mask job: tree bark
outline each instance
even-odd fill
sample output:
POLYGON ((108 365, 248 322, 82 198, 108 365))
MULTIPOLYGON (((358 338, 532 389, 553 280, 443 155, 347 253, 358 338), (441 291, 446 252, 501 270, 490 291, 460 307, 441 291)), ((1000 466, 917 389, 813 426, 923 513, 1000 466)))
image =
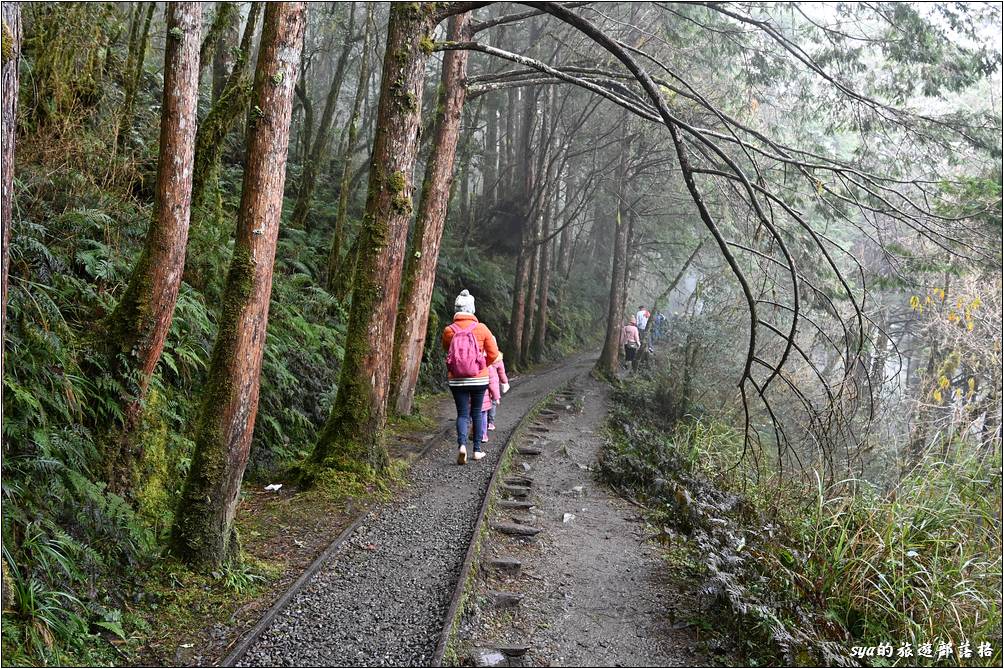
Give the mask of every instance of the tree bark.
POLYGON ((19 68, 21 53, 22 30, 20 6, 19 2, 5 2, 2 6, 2 32, 3 52, 0 67, 0 82, 2 82, 2 97, 0 101, 2 117, 2 134, 0 134, 0 154, 2 154, 2 196, 0 196, 0 218, 2 218, 2 324, 0 328, 0 353, 2 351, 6 322, 6 309, 8 293, 9 250, 13 207, 13 181, 17 111, 19 87, 19 68))
POLYGON ((372 36, 373 6, 371 3, 368 8, 358 81, 346 140, 343 148, 342 169, 339 181, 339 197, 335 224, 332 236, 327 265, 326 280, 329 291, 334 290, 342 253, 348 214, 349 197, 351 190, 351 168, 352 158, 358 138, 359 122, 369 80, 369 63, 370 41, 372 36))
POLYGON ((255 422, 259 396, 259 379, 265 342, 274 261, 283 197, 292 105, 305 25, 305 3, 299 2, 267 4, 256 72, 253 99, 261 113, 250 116, 247 137, 248 149, 234 250, 223 300, 222 314, 195 433, 195 452, 176 519, 172 545, 176 554, 191 566, 214 569, 238 556, 239 546, 233 522, 255 422))
POLYGON ((332 410, 311 457, 315 466, 367 473, 382 472, 389 461, 381 433, 386 421, 386 409, 398 299, 400 292, 404 249, 412 210, 413 172, 417 154, 425 70, 433 25, 433 4, 406 4, 391 4, 366 208, 359 239, 359 248, 347 334, 347 341, 337 394, 332 410))
MULTIPOLYGON (((440 247, 454 171, 454 165, 466 92, 465 80, 466 76, 467 51, 450 51, 444 54, 441 91, 432 149, 426 167, 422 196, 410 253, 406 256, 401 302, 396 322, 394 357, 391 379, 391 397, 396 412, 403 415, 410 414, 427 334, 428 319, 440 247)), ((450 18, 447 40, 457 41, 469 39, 467 31, 470 19, 468 12, 450 18)))
POLYGON ((349 21, 345 40, 327 96, 318 128, 308 155, 304 164, 290 225, 297 229, 309 228, 309 214, 317 181, 318 171, 327 154, 331 136, 331 127, 334 120, 338 97, 341 89, 347 64, 352 47, 355 15, 355 3, 351 2, 349 21))
POLYGON ((137 421, 150 379, 160 358, 171 323, 183 272, 190 216, 195 129, 197 122, 199 47, 201 4, 194 2, 169 3, 168 11, 163 102, 160 135, 160 149, 153 215, 142 252, 125 291, 109 320, 109 341, 117 361, 114 366, 127 394, 123 399, 124 427, 118 456, 108 459, 114 473, 108 482, 114 490, 131 488, 128 478, 141 453, 141 444, 132 444, 128 436, 137 421))

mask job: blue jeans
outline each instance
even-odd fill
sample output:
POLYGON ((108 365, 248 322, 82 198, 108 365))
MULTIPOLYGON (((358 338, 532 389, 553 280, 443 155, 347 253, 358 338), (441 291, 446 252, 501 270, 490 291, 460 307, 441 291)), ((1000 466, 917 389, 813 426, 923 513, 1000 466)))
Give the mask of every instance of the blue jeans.
POLYGON ((481 386, 449 386, 455 401, 457 412, 456 426, 458 446, 466 446, 469 427, 473 419, 475 440, 474 451, 480 451, 480 440, 484 430, 481 407, 488 384, 481 386))

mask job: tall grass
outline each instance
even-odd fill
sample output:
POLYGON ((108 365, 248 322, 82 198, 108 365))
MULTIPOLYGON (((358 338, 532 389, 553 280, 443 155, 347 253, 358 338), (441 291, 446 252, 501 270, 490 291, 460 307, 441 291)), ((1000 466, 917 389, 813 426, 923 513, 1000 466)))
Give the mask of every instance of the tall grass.
POLYGON ((893 488, 881 490, 864 480, 846 480, 827 486, 817 474, 781 478, 765 460, 742 459, 742 434, 713 419, 685 416, 671 422, 653 409, 649 385, 642 381, 618 392, 602 469, 607 478, 626 487, 647 503, 660 527, 667 524, 685 534, 705 579, 704 590, 717 592, 718 623, 732 626, 747 661, 833 664, 855 661, 850 655, 853 646, 910 645, 914 653, 924 643, 934 644, 934 658, 905 657, 863 658, 872 664, 958 664, 996 666, 1001 664, 1001 451, 979 452, 967 443, 936 444, 893 488), (937 647, 951 641, 953 657, 937 660, 937 647), (991 643, 992 653, 981 658, 975 653, 981 641, 991 643), (968 641, 973 653, 969 658, 958 656, 959 644, 968 641))

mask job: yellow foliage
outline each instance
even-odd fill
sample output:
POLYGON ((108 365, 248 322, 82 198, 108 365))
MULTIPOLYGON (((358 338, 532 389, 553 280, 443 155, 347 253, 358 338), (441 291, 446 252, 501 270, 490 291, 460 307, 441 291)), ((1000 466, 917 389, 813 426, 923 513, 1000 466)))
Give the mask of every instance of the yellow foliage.
POLYGON ((950 383, 949 379, 944 375, 939 378, 938 384, 940 388, 945 389, 949 387, 950 383))
POLYGON ((942 394, 940 390, 935 390, 932 395, 935 401, 939 403, 943 402, 942 401, 942 394))

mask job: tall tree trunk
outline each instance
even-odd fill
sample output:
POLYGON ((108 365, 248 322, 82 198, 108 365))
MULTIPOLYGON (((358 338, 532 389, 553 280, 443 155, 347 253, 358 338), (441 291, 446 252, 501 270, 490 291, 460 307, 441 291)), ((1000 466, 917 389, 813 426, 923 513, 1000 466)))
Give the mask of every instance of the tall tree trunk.
POLYGON ((213 22, 200 47, 199 62, 199 82, 201 87, 203 73, 212 65, 215 78, 216 56, 226 56, 220 53, 226 48, 222 43, 225 36, 228 32, 233 35, 233 46, 236 46, 237 23, 239 22, 240 13, 236 4, 232 2, 218 2, 213 22))
POLYGON ((528 279, 526 286, 526 293, 524 323, 524 328, 521 338, 520 361, 526 364, 531 363, 530 352, 530 345, 532 341, 536 310, 536 301, 539 279, 540 245, 539 243, 540 227, 539 215, 534 215, 533 234, 531 241, 529 260, 528 279))
POLYGON ((128 285, 109 321, 109 341, 116 359, 117 376, 128 392, 124 400, 124 428, 117 457, 108 458, 112 473, 109 482, 113 489, 123 490, 131 488, 128 478, 141 454, 141 444, 133 444, 129 434, 135 425, 152 375, 161 355, 171 323, 183 272, 190 217, 193 159, 198 97, 199 40, 201 4, 196 2, 173 2, 168 5, 164 87, 160 135, 160 150, 153 217, 148 230, 143 251, 133 271, 128 285))
MULTIPOLYGON (((217 277, 218 269, 211 264, 211 258, 216 257, 214 249, 227 243, 232 232, 232 224, 228 225, 223 219, 223 206, 220 194, 219 177, 223 150, 227 136, 245 116, 251 100, 251 54, 254 34, 264 3, 254 1, 251 6, 235 62, 222 92, 198 128, 196 136, 195 158, 192 181, 192 241, 188 255, 185 278, 192 285, 204 289, 217 277)), ((212 283, 211 295, 218 295, 221 288, 218 283, 212 283)))
POLYGON ((147 10, 141 29, 138 29, 135 35, 135 43, 131 44, 127 65, 125 91, 125 97, 114 140, 114 147, 119 146, 121 134, 131 126, 136 96, 142 75, 146 52, 149 44, 150 27, 156 3, 151 1, 147 6, 147 10))
POLYGON ((224 295, 220 324, 195 432, 195 452, 183 492, 173 532, 173 551, 190 565, 212 569, 238 556, 239 547, 233 522, 255 422, 259 396, 259 379, 266 334, 275 253, 281 214, 293 96, 305 28, 305 2, 267 4, 256 72, 253 99, 261 113, 250 117, 247 137, 248 149, 234 250, 224 295))
POLYGON ((537 302, 537 313, 536 324, 534 328, 534 339, 530 349, 533 359, 541 360, 545 352, 548 315, 548 298, 550 281, 552 240, 550 240, 552 212, 557 206, 557 194, 553 193, 548 199, 545 208, 542 225, 541 237, 544 241, 541 246, 540 254, 537 302))
POLYGON ((359 122, 369 80, 369 56, 373 27, 373 3, 368 6, 359 74, 347 136, 344 144, 341 165, 342 169, 339 181, 339 197, 335 224, 332 236, 327 265, 326 278, 329 291, 334 290, 341 258, 348 215, 349 196, 352 189, 350 181, 352 157, 358 140, 359 122))
POLYGON ((337 103, 352 45, 355 19, 355 3, 351 2, 348 26, 345 39, 325 102, 320 123, 304 165, 291 220, 291 227, 298 229, 309 228, 309 213, 317 181, 319 169, 327 154, 337 103))
POLYGON ((5 2, 2 6, 2 30, 3 52, 0 68, 0 82, 2 82, 2 97, 0 101, 2 117, 2 134, 0 134, 0 152, 2 159, 2 194, 0 198, 0 218, 2 218, 2 308, 0 332, 0 355, 5 331, 8 288, 9 252, 12 214, 15 141, 19 84, 19 67, 21 52, 22 29, 20 3, 16 2, 5 2))
MULTIPOLYGON (((513 87, 507 91, 507 112, 504 117, 506 125, 504 147, 504 169, 500 168, 503 173, 500 186, 504 192, 504 196, 509 196, 514 192, 517 179, 517 172, 515 164, 516 142, 516 127, 519 89, 513 87)), ((530 91, 524 91, 524 95, 528 95, 530 91)))
POLYGON ((382 472, 389 460, 381 436, 386 420, 386 407, 398 300, 400 292, 405 244, 412 211, 413 172, 417 154, 426 63, 429 55, 426 46, 431 38, 433 6, 427 3, 408 5, 395 3, 391 5, 366 209, 360 235, 345 353, 337 393, 332 410, 310 459, 322 468, 382 472))
MULTIPOLYGON (((622 299, 619 312, 622 316, 627 314, 627 300, 634 263, 632 262, 633 256, 632 252, 634 247, 634 236, 636 216, 635 212, 633 208, 627 208, 626 214, 627 224, 627 239, 624 256, 625 260, 625 264, 623 280, 622 299)), ((620 208, 625 208, 623 201, 620 208)))
MULTIPOLYGON (((542 118, 536 156, 535 179, 532 209, 533 213, 532 246, 523 333, 521 340, 521 361, 528 363, 531 358, 530 352, 536 320, 537 305, 537 295, 540 283, 543 239, 542 233, 543 219, 546 213, 550 184, 550 171, 551 141, 553 137, 553 129, 550 124, 551 100, 550 94, 552 88, 542 107, 542 118)), ((526 162, 531 162, 528 155, 526 162)))
POLYGON ((520 129, 520 159, 522 163, 523 185, 523 204, 520 251, 517 258, 513 290, 513 302, 506 345, 506 353, 514 368, 523 366, 522 343, 525 325, 527 292, 533 250, 534 208, 533 196, 535 183, 534 171, 530 151, 536 107, 534 91, 524 90, 523 118, 520 129))
MULTIPOLYGON (((218 38, 213 54, 212 69, 212 92, 211 103, 215 104, 222 94, 228 79, 235 65, 235 51, 238 47, 240 35, 240 23, 241 13, 235 3, 225 1, 217 11, 223 13, 223 5, 229 5, 234 8, 226 14, 226 19, 224 27, 218 38)), ((207 64, 203 63, 202 68, 207 64)))
POLYGON ((486 221, 494 209, 497 199, 498 162, 499 155, 498 146, 498 96, 494 92, 486 95, 486 116, 483 178, 481 216, 486 221))
POLYGON ((613 239, 614 241, 605 339, 601 355, 596 365, 596 372, 602 376, 612 378, 616 375, 620 352, 620 335, 622 327, 622 307, 625 297, 625 279, 627 264, 628 223, 622 217, 625 165, 628 149, 623 146, 618 176, 618 188, 620 192, 618 199, 618 205, 614 223, 613 239))
MULTIPOLYGON (((427 163, 420 204, 410 252, 406 257, 400 310, 396 316, 394 357, 391 379, 391 399, 397 414, 410 414, 427 334, 428 319, 441 241, 453 178, 456 150, 459 138, 462 112, 466 97, 465 77, 468 54, 466 50, 446 51, 443 62, 441 91, 432 149, 427 163)), ((470 13, 463 13, 450 18, 447 40, 467 41, 470 13)))
POLYGON ((301 56, 301 71, 299 80, 295 89, 295 93, 301 104, 303 115, 299 128, 297 140, 293 145, 299 148, 300 162, 305 161, 312 143, 312 135, 314 123, 314 112, 313 103, 307 90, 307 63, 301 56))

